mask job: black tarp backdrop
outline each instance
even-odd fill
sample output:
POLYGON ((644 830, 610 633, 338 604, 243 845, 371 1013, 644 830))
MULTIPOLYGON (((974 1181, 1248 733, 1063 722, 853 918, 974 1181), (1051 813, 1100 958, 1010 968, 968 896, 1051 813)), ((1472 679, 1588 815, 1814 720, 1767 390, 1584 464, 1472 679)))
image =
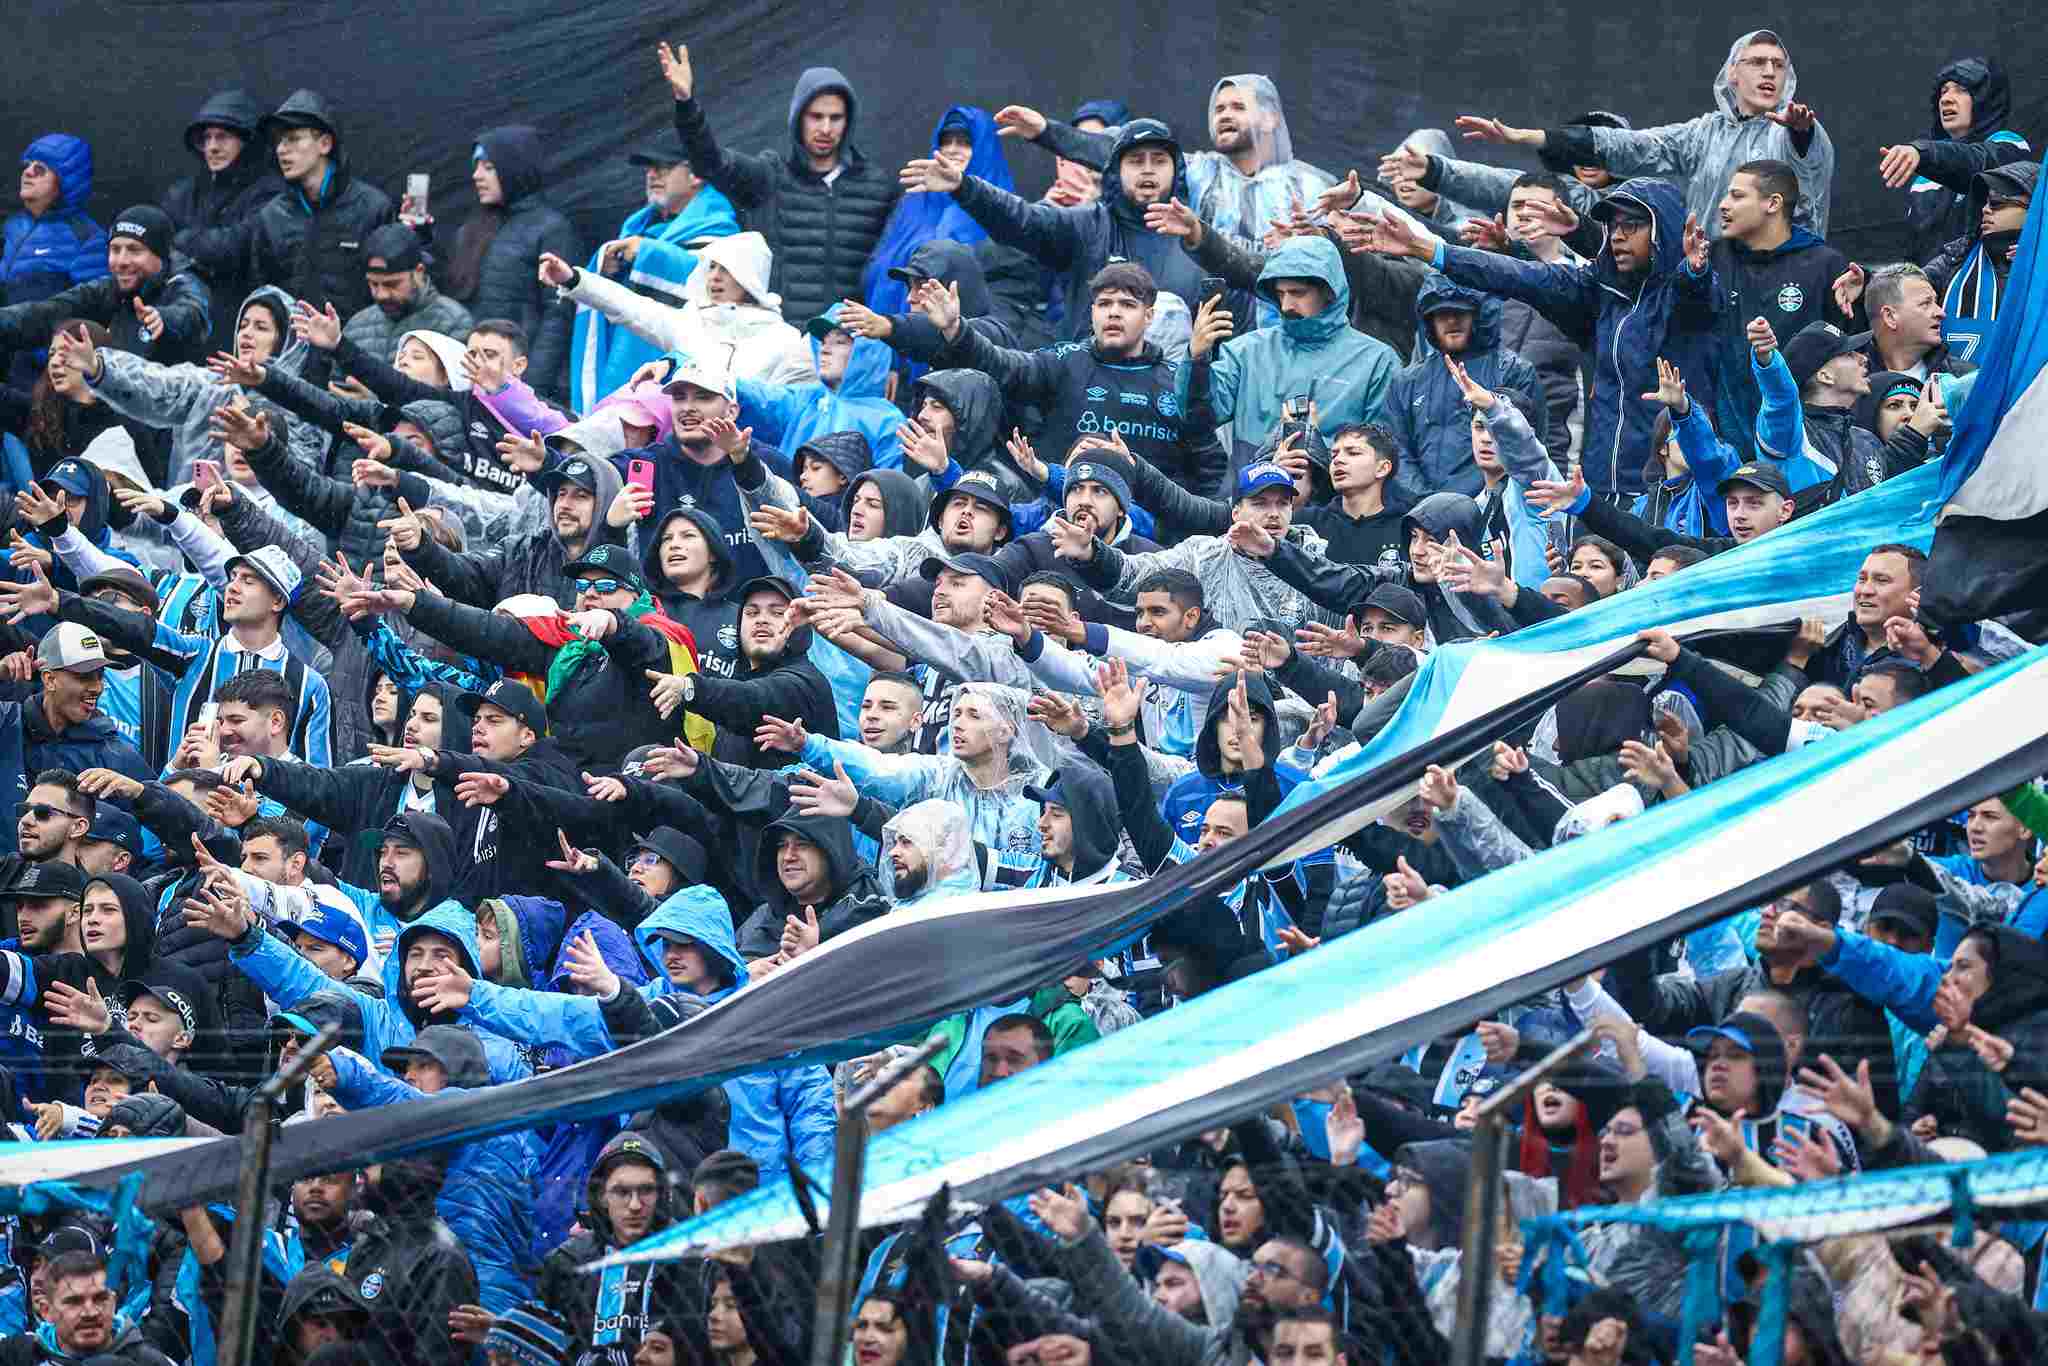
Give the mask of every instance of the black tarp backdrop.
MULTIPOLYGON (((535 123, 551 146, 550 193, 593 247, 638 203, 638 177, 621 162, 624 148, 668 125, 671 105, 651 51, 657 39, 688 42, 715 130, 735 149, 785 148, 788 91, 806 64, 839 65, 862 96, 856 145, 890 167, 928 148, 931 129, 946 103, 1025 103, 1059 114, 1085 98, 1113 95, 1172 122, 1193 147, 1206 145, 1205 97, 1216 74, 1249 69, 1271 73, 1284 93, 1297 154, 1334 172, 1371 163, 1408 131, 1476 111, 1535 126, 1596 106, 1627 112, 1639 126, 1689 117, 1709 107, 1709 87, 1733 37, 1760 25, 1783 32, 1800 72, 1799 97, 1819 110, 1838 148, 1831 237, 1852 254, 1882 260, 1903 198, 1875 178, 1879 146, 1927 133, 1930 74, 1951 55, 1995 53, 2012 74, 2016 123, 2039 149, 2048 133, 2048 26, 2012 0, 1955 0, 1938 8, 1815 2, 1785 10, 1583 0, 1569 5, 1464 7, 1407 0, 1230 4, 1120 0, 1048 6, 972 0, 940 7, 841 3, 668 4, 629 0, 594 6, 532 0, 418 5, 390 0, 16 1, 7 11, 10 79, 0 91, 0 148, 17 149, 42 131, 75 131, 94 142, 98 174, 92 209, 103 222, 125 204, 151 199, 195 165, 179 139, 188 116, 212 89, 238 84, 273 104, 298 85, 319 87, 340 109, 354 165, 397 197, 408 171, 431 171, 437 215, 449 230, 473 207, 466 160, 476 131, 500 123, 535 123)), ((1020 188, 1035 195, 1049 181, 1050 159, 1034 147, 1011 148, 1020 188)), ((1533 166, 1505 149, 1484 148, 1483 158, 1533 166)))

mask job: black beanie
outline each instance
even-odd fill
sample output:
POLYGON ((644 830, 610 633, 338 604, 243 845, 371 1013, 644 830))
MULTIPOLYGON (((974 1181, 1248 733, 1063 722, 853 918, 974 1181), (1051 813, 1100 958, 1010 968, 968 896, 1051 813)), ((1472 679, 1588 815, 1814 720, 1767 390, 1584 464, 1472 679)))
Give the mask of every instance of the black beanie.
POLYGON ((139 240, 151 251, 168 264, 172 255, 173 224, 168 216, 154 205, 140 204, 123 210, 109 227, 109 240, 125 237, 139 240))

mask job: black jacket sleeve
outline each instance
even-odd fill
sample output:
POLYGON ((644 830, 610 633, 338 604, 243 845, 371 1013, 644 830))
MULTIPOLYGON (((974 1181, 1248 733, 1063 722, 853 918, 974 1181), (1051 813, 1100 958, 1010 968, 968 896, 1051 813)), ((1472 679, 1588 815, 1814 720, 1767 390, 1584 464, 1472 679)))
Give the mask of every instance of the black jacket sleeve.
POLYGON ((1380 583, 1397 580, 1406 572, 1402 566, 1353 565, 1313 556, 1282 538, 1266 563, 1276 577, 1294 587, 1319 606, 1338 614, 1352 612, 1380 583))
POLYGON ((417 401, 436 401, 450 404, 460 410, 466 407, 464 396, 450 387, 425 384, 404 374, 344 336, 333 352, 336 366, 360 382, 386 404, 400 406, 417 401))
POLYGON ((546 673, 556 650, 537 639, 518 619, 452 601, 434 592, 418 593, 407 617, 421 632, 465 654, 494 662, 514 672, 546 673))
POLYGON ((810 729, 837 737, 836 707, 831 688, 819 671, 798 664, 743 678, 724 678, 701 673, 696 675, 695 696, 687 708, 723 728, 749 735, 762 716, 802 720, 810 729))
POLYGON ((1911 144, 1921 154, 1917 174, 1959 194, 1968 195, 1975 176, 1991 169, 2035 158, 2025 144, 2000 141, 1971 142, 1949 139, 1918 139, 1911 144))
POLYGON ((344 397, 273 365, 265 367, 265 377, 258 390, 261 394, 322 429, 339 435, 345 422, 380 430, 389 425, 391 418, 385 403, 375 398, 344 397))
POLYGON ((660 1032, 662 1026, 644 998, 629 985, 623 983, 616 997, 600 1001, 601 1016, 616 1048, 623 1048, 660 1032))
POLYGON ((1669 680, 1683 683, 1700 702, 1705 713, 1701 720, 1710 730, 1714 724, 1724 724, 1767 756, 1784 753, 1792 717, 1774 706, 1754 689, 1743 685, 1703 657, 1682 647, 1668 674, 1669 680))
POLYGON ((257 791, 337 832, 379 828, 391 813, 392 771, 373 765, 346 765, 340 768, 323 768, 288 758, 265 758, 255 784, 257 791))
MULTIPOLYGON (((1150 510, 1161 524, 1176 527, 1189 534, 1209 533, 1222 534, 1230 525, 1230 505, 1225 500, 1207 496, 1174 482, 1143 456, 1133 452, 1131 457, 1137 478, 1133 493, 1140 505, 1150 510)), ((1228 455, 1222 456, 1222 468, 1228 468, 1228 455)), ((1209 483, 1198 487, 1216 487, 1209 483)))
POLYGON ((1644 565, 1660 551, 1674 545, 1690 546, 1710 555, 1735 545, 1733 538, 1710 538, 1694 537, 1652 524, 1594 498, 1578 516, 1585 527, 1615 542, 1640 563, 1644 565))
POLYGON ((695 174, 712 184, 742 209, 755 207, 774 190, 774 172, 767 157, 754 158, 731 154, 721 147, 710 127, 703 106, 693 98, 676 102, 674 110, 675 125, 689 155, 689 162, 695 174))
POLYGON ((406 564, 447 598, 479 608, 492 609, 504 595, 501 590, 506 573, 506 545, 500 544, 473 551, 453 552, 430 536, 422 536, 417 547, 400 552, 406 564))
POLYGON ((1108 766, 1117 796, 1120 817, 1147 872, 1155 872, 1167 863, 1173 851, 1176 837, 1166 822, 1153 796, 1149 776, 1140 745, 1106 745, 1109 761, 1108 766))
POLYGON ((1053 398, 1058 393, 1063 368, 1051 353, 1017 350, 996 345, 978 330, 963 323, 958 334, 947 346, 940 359, 946 366, 979 370, 991 376, 1009 400, 1026 402, 1040 402, 1053 398))

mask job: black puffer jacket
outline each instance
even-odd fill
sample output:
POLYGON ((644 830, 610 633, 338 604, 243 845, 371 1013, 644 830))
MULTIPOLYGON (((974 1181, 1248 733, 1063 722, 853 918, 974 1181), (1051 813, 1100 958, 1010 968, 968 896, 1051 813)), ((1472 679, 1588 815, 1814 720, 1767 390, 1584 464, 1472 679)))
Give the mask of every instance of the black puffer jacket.
POLYGON ((751 156, 733 155, 719 146, 701 105, 693 99, 676 103, 675 121, 695 172, 726 195, 740 213, 746 227, 763 233, 775 257, 769 288, 781 295, 785 318, 800 327, 844 298, 862 298, 861 272, 900 194, 895 175, 886 167, 873 165, 854 147, 859 103, 850 82, 834 67, 812 67, 800 74, 791 97, 788 117, 790 144, 786 151, 765 151, 751 156), (840 93, 849 105, 840 172, 830 183, 812 170, 799 138, 801 114, 810 101, 822 93, 840 93))
POLYGON ((1905 218, 1910 241, 1905 259, 1922 262, 1956 238, 1973 236, 1978 225, 1976 211, 1967 201, 1974 176, 1997 167, 2034 158, 2026 143, 2011 127, 2012 102, 2008 78, 1996 58, 1966 56, 1947 63, 1934 75, 1930 97, 1930 135, 1911 144, 1920 153, 1919 177, 1906 198, 1905 218), (1961 139, 1951 138, 1942 126, 1939 108, 1942 87, 1953 80, 1972 95, 1972 123, 1961 139))
MULTIPOLYGON (((425 536, 414 550, 402 552, 407 564, 453 600, 489 610, 506 597, 536 593, 553 598, 565 611, 573 609, 576 594, 561 568, 575 557, 559 538, 550 519, 548 524, 520 538, 461 552, 452 551, 425 536)), ((624 544, 624 532, 606 524, 603 514, 622 484, 611 461, 592 458, 589 462, 596 484, 596 506, 591 542, 624 544)), ((564 465, 585 459, 574 455, 564 465)))
POLYGON ((783 887, 776 870, 778 848, 785 832, 796 834, 824 851, 831 888, 816 909, 822 941, 890 912, 892 905, 871 868, 860 861, 852 842, 852 823, 845 819, 803 816, 792 809, 760 830, 755 857, 755 880, 766 898, 738 927, 736 942, 741 956, 751 960, 776 954, 786 916, 801 915, 802 909, 783 887))
MULTIPOLYGON (((545 251, 572 262, 582 259, 580 240, 566 217, 543 196, 543 152, 538 129, 517 125, 483 130, 476 138, 499 175, 503 201, 499 224, 484 251, 467 293, 457 293, 453 279, 443 271, 443 288, 466 306, 475 320, 510 319, 525 329, 529 340, 529 364, 524 379, 539 393, 550 396, 566 395, 569 342, 575 306, 536 279, 537 259, 545 251)), ((483 208, 462 230, 465 235, 484 229, 484 216, 495 211, 483 208)), ((458 255, 462 239, 447 244, 458 255)))
POLYGON ((256 217, 284 188, 269 148, 257 134, 262 110, 245 90, 220 91, 207 99, 185 129, 184 144, 200 159, 200 140, 206 127, 224 127, 245 139, 241 155, 226 169, 217 173, 207 171, 202 157, 196 174, 174 183, 160 205, 175 225, 174 250, 207 287, 211 296, 212 350, 231 350, 233 330, 241 302, 253 286, 250 276, 250 255, 256 217))
POLYGON ((317 309, 331 302, 344 319, 371 303, 363 267, 363 242, 373 228, 395 220, 395 207, 386 192, 351 174, 333 112, 322 95, 302 88, 287 99, 277 112, 316 120, 336 137, 330 179, 319 204, 310 203, 300 187, 288 185, 262 208, 255 221, 252 259, 254 282, 275 284, 317 309))

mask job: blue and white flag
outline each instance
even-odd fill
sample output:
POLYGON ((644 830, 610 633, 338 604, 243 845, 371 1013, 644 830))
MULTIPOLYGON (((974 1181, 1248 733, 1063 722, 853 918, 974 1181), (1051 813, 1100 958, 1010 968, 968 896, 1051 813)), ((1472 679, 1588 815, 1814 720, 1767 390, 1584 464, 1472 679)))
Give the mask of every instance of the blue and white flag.
POLYGON ((1940 468, 1938 529, 1923 591, 1923 613, 1939 622, 1955 625, 2048 605, 2048 515, 2048 465, 2041 458, 2048 441, 2048 260, 2043 256, 2048 230, 2042 227, 2042 196, 2035 196, 1989 335, 1978 355, 1981 360, 1940 468))

